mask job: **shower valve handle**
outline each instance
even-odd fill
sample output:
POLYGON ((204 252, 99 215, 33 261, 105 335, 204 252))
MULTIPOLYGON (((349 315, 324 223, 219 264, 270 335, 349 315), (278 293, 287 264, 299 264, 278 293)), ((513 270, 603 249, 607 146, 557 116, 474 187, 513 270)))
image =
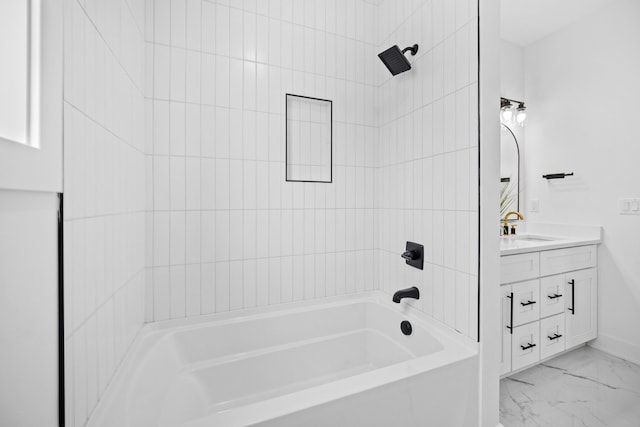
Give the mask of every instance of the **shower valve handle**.
POLYGON ((407 251, 406 251, 400 256, 406 260, 414 260, 418 259, 418 255, 415 251, 411 250, 407 251))

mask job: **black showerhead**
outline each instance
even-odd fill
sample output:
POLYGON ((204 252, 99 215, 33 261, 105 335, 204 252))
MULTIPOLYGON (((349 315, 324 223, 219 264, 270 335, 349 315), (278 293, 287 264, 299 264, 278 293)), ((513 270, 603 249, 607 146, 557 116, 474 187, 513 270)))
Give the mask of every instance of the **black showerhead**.
POLYGON ((414 44, 413 46, 405 48, 401 51, 397 45, 395 45, 388 49, 378 55, 381 60, 391 73, 395 75, 402 73, 411 69, 411 65, 408 60, 403 54, 407 51, 411 51, 412 56, 417 54, 418 49, 418 45, 414 44))

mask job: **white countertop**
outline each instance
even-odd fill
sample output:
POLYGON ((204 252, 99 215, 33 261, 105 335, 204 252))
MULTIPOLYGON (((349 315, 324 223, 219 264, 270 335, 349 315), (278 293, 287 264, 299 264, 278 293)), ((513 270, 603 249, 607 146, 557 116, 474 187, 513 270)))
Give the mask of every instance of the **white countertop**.
POLYGON ((500 256, 511 255, 530 252, 596 244, 601 243, 601 226, 581 226, 558 224, 528 223, 522 228, 526 228, 524 232, 515 236, 503 236, 500 240, 500 256))

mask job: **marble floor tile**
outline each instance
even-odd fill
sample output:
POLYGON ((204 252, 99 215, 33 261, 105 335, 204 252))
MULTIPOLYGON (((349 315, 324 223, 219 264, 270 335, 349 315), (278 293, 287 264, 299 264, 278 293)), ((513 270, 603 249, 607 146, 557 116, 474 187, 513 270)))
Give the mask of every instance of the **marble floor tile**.
POLYGON ((586 346, 563 355, 501 380, 500 387, 500 421, 505 427, 532 426, 557 427, 640 427, 640 366, 586 346))

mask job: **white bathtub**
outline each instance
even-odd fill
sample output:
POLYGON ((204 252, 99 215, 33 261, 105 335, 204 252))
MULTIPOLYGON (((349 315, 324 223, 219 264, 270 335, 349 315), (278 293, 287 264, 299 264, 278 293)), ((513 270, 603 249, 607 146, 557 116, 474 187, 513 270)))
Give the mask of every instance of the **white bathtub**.
POLYGON ((478 425, 478 361, 476 344, 428 319, 405 304, 394 304, 386 293, 373 292, 364 295, 325 299, 318 302, 306 302, 151 324, 144 328, 89 421, 88 426, 140 427, 153 426, 209 427, 214 426, 467 426, 478 425), (402 320, 410 320, 414 332, 409 336, 403 335, 399 327, 402 320))

